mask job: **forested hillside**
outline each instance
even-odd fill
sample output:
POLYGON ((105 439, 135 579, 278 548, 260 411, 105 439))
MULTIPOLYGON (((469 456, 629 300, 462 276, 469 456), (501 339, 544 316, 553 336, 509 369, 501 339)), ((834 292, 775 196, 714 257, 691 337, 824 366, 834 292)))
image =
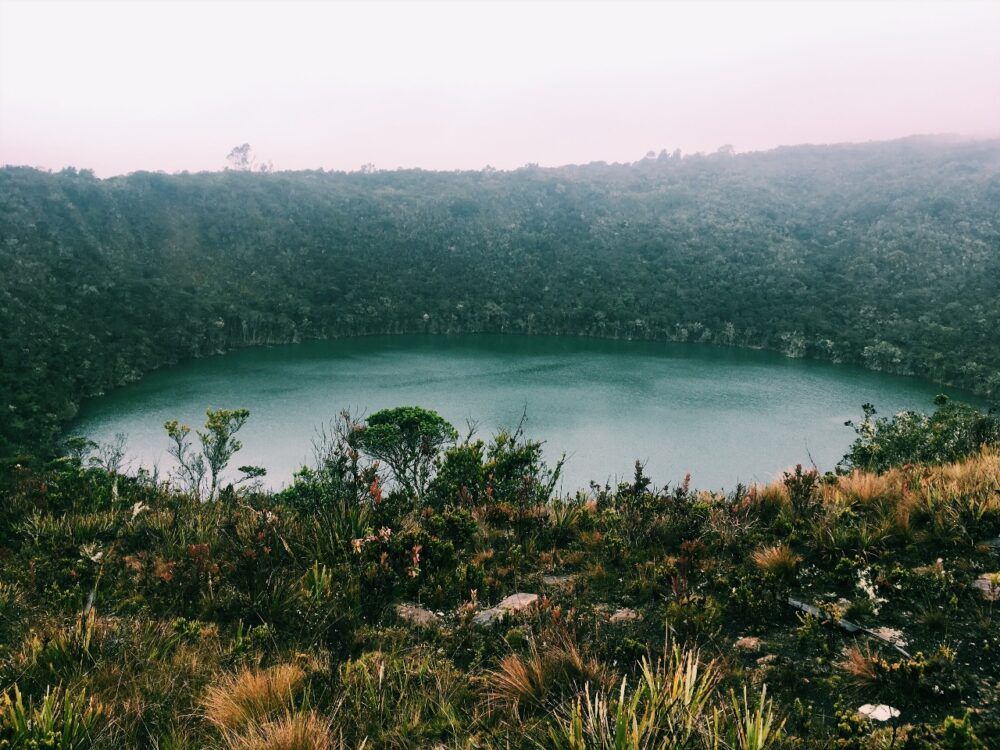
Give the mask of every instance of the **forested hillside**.
POLYGON ((909 139, 890 143, 784 148, 762 154, 650 157, 634 164, 471 172, 404 171, 165 174, 140 173, 104 180, 71 169, 55 174, 22 167, 0 171, 0 452, 50 445, 85 396, 100 393, 166 364, 239 346, 380 332, 468 332, 555 333, 671 339, 768 348, 926 377, 996 396, 1000 387, 1000 141, 958 143, 937 139, 909 139))

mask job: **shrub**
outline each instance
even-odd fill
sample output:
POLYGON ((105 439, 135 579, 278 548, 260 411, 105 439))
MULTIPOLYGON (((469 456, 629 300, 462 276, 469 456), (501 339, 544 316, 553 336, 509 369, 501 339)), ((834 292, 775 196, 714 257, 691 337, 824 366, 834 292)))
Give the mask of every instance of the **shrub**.
POLYGON ((974 453, 984 446, 1000 443, 1000 416, 991 412, 984 413, 969 405, 949 400, 946 396, 935 397, 936 410, 930 415, 914 411, 903 411, 889 419, 876 416, 877 412, 872 404, 863 405, 863 419, 859 425, 849 421, 847 425, 853 427, 857 437, 840 464, 843 469, 857 468, 881 473, 893 467, 914 463, 928 463, 935 464, 958 460, 974 453))

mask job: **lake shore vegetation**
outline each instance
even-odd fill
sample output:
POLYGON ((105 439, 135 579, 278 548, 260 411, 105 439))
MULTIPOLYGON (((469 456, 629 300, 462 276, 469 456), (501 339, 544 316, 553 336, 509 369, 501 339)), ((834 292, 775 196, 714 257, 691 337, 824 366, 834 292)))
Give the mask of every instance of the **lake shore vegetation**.
MULTIPOLYGON (((236 409, 208 413, 203 446, 218 460, 216 490, 204 479, 120 472, 120 447, 76 446, 58 458, 25 455, 4 460, 0 485, 0 748, 281 750, 338 748, 811 749, 983 750, 1000 744, 1000 458, 996 416, 944 402, 934 414, 878 420, 869 408, 839 474, 795 466, 774 482, 718 493, 698 491, 686 479, 658 488, 637 463, 632 481, 561 496, 552 492, 561 466, 545 464, 539 444, 518 428, 491 436, 461 435, 434 413, 416 406, 385 410, 361 422, 344 413, 317 441, 315 460, 279 493, 241 481, 234 427, 252 416, 236 409), (951 447, 928 456, 926 445, 951 447)), ((163 440, 190 431, 168 422, 163 440)))

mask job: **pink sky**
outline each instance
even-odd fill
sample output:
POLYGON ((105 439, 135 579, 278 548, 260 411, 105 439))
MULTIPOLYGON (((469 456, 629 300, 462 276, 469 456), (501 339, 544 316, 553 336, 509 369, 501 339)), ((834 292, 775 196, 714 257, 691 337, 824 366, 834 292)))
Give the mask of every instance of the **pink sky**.
POLYGON ((635 160, 649 150, 710 151, 725 143, 749 151, 784 144, 876 140, 921 133, 957 133, 981 137, 1000 135, 1000 2, 590 3, 57 2, 0 0, 0 163, 93 168, 102 177, 141 169, 166 171, 220 169, 231 146, 247 141, 277 168, 353 169, 369 161, 379 167, 470 168, 635 160))

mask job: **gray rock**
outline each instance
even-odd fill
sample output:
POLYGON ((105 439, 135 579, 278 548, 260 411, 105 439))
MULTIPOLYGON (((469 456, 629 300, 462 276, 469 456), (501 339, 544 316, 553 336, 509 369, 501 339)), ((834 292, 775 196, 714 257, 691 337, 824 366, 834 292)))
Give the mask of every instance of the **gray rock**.
POLYGON ((536 603, 539 598, 537 594, 529 593, 516 593, 507 597, 494 607, 482 611, 473 618, 473 622, 477 625, 483 626, 488 625, 510 613, 524 610, 536 603))
POLYGON ((880 627, 871 630, 871 634, 876 637, 891 645, 904 648, 908 645, 905 635, 901 630, 888 627, 880 627))

